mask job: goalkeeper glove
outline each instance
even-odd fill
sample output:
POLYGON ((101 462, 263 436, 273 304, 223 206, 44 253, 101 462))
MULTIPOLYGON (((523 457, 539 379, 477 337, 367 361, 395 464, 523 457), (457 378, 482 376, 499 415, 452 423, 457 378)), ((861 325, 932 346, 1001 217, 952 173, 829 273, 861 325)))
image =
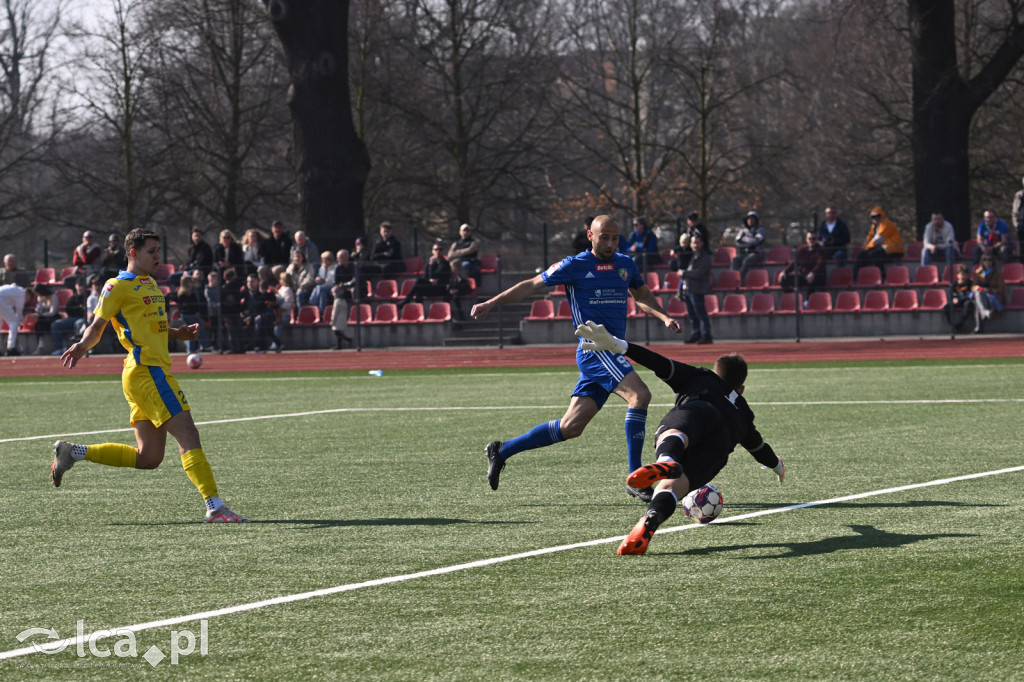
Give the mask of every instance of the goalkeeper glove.
POLYGON ((626 353, 628 346, 627 342, 614 336, 602 325, 589 320, 577 327, 575 334, 583 340, 581 347, 587 351, 599 351, 610 350, 616 353, 622 354, 626 353))

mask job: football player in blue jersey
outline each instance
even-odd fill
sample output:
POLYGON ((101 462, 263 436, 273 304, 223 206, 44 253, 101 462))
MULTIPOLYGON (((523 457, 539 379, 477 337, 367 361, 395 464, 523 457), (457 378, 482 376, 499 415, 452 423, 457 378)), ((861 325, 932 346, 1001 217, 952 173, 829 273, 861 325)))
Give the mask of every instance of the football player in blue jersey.
MULTIPOLYGON (((679 322, 670 317, 646 284, 631 257, 617 251, 620 233, 619 225, 611 216, 603 215, 594 219, 587 233, 592 249, 564 259, 536 277, 522 281, 486 301, 472 306, 471 317, 477 320, 487 315, 495 306, 519 302, 557 285, 564 285, 571 310, 574 328, 589 319, 604 326, 619 337, 626 331, 628 297, 632 295, 640 309, 662 321, 666 327, 679 334, 681 328, 679 322)), ((611 393, 619 394, 628 404, 625 420, 628 467, 630 472, 639 467, 644 443, 647 408, 651 399, 651 392, 623 355, 609 351, 585 352, 578 346, 576 358, 580 373, 567 410, 561 418, 540 424, 521 435, 506 441, 492 441, 484 450, 488 461, 488 480, 492 489, 498 489, 500 474, 508 458, 522 451, 546 446, 579 436, 605 403, 611 393)), ((653 488, 627 487, 627 493, 645 502, 650 502, 653 488)))

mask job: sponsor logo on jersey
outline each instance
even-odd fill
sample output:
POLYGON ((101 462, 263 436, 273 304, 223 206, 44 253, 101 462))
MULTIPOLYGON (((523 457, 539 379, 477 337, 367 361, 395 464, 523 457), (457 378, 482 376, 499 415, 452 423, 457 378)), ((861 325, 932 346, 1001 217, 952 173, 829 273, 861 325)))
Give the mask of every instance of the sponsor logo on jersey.
POLYGON ((585 278, 595 278, 595 275, 591 272, 587 272, 587 275, 586 273, 585 278))
POLYGON ((596 271, 615 271, 615 266, 611 263, 604 263, 602 264, 598 264, 594 267, 596 271))
POLYGON ((545 274, 549 276, 556 272, 560 268, 561 264, 560 262, 552 264, 546 271, 545 274))
POLYGON ((147 296, 144 296, 142 300, 145 305, 150 305, 151 301, 151 297, 147 296))

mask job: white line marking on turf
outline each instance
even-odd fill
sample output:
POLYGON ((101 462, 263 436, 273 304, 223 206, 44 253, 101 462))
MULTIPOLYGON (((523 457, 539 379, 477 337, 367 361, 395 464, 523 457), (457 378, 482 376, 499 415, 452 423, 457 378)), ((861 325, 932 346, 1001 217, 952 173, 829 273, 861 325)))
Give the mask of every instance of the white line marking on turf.
MULTIPOLYGON (((105 629, 112 637, 124 631, 136 632, 249 611, 367 588, 441 575, 581 548, 621 542, 626 536, 618 536, 574 543, 410 573, 326 588, 180 616, 119 627, 105 629)), ((713 523, 720 524, 801 509, 974 479, 1016 472, 1024 470, 1024 465, 1002 469, 946 478, 776 508, 716 519, 713 523)), ((78 637, 44 642, 31 646, 0 652, 0 661, 36 653, 44 649, 60 649, 89 641, 95 632, 78 637)), ((659 530, 660 535, 703 527, 693 523, 659 530)))
MULTIPOLYGON (((487 411, 499 409, 504 410, 563 410, 565 405, 528 405, 524 406, 469 406, 337 408, 299 412, 231 418, 196 422, 197 426, 215 425, 264 420, 293 418, 320 415, 346 413, 390 412, 487 411)), ((980 398, 976 399, 899 400, 801 401, 749 402, 753 406, 763 407, 780 406, 807 406, 866 405, 970 404, 975 403, 1024 403, 1024 398, 980 398)), ((0 444, 16 442, 115 433, 133 433, 133 428, 115 428, 89 431, 7 438, 0 439, 0 444)), ((672 407, 674 403, 652 403, 648 409, 656 407, 672 407)), ((608 407, 626 409, 625 403, 608 407)))

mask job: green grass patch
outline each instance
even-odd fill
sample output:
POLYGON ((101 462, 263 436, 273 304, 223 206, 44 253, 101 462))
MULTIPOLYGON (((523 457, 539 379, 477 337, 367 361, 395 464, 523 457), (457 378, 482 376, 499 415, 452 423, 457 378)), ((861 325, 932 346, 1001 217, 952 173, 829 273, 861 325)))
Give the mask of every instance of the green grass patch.
MULTIPOLYGON (((177 375, 200 423, 203 442, 225 500, 256 523, 238 527, 204 526, 200 498, 182 472, 173 443, 156 471, 120 470, 82 462, 68 473, 60 490, 47 481, 52 439, 75 432, 74 442, 134 442, 117 378, 0 381, 5 416, 0 425, 0 502, 6 511, 0 554, 0 653, 27 645, 16 637, 29 627, 52 628, 66 638, 81 618, 88 632, 626 534, 645 509, 625 494, 624 403, 613 397, 581 438, 512 458, 495 493, 486 485, 483 446, 562 415, 576 377, 573 368, 392 371, 379 378, 355 372, 217 376, 177 375)), ((78 657, 73 649, 0 661, 3 679, 108 679, 129 663, 153 679, 599 679, 712 677, 732 680, 1017 679, 1024 677, 1020 524, 1022 471, 657 534, 644 557, 617 557, 615 541, 209 619, 209 650, 152 666, 140 657, 153 645, 170 654, 171 630, 200 630, 196 621, 137 633, 137 657, 78 657)), ((1021 465, 1019 417, 1024 396, 1024 362, 916 362, 756 366, 746 386, 763 434, 788 464, 784 487, 740 448, 716 480, 726 497, 725 517, 1021 465)), ((644 370, 654 395, 649 435, 672 401, 667 387, 644 370)), ((686 524, 679 514, 665 528, 686 524)))

